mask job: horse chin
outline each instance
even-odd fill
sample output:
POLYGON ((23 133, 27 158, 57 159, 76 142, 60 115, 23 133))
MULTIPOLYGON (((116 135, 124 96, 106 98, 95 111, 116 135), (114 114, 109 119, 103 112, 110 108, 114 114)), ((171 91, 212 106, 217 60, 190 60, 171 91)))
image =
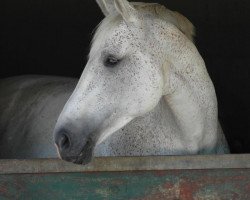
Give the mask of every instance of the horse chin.
POLYGON ((60 159, 64 160, 68 162, 70 162, 81 165, 85 165, 91 162, 93 158, 93 152, 95 144, 94 143, 91 139, 89 139, 84 146, 80 152, 80 154, 75 156, 63 156, 59 154, 60 159))
POLYGON ((92 156, 91 156, 87 155, 89 156, 79 157, 67 157, 61 158, 62 160, 76 164, 81 165, 85 165, 91 162, 92 160, 92 156))
POLYGON ((77 157, 73 162, 73 163, 78 164, 85 165, 91 162, 91 161, 93 157, 93 151, 95 144, 93 140, 92 139, 88 139, 86 143, 82 149, 80 153, 77 157))
POLYGON ((78 156, 77 159, 76 158, 73 162, 74 164, 85 165, 89 164, 92 160, 93 157, 92 154, 87 154, 83 153, 82 156, 78 156))

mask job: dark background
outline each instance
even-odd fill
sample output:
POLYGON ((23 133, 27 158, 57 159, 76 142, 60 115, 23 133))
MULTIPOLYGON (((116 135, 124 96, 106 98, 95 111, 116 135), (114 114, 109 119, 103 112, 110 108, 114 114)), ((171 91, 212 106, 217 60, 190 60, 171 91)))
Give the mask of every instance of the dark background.
MULTIPOLYGON (((94 0, 0 0, 0 78, 17 75, 26 74, 35 74, 54 75, 80 77, 87 59, 91 39, 93 35, 93 30, 103 17, 94 0)), ((250 1, 244 0, 164 0, 146 1, 144 2, 158 2, 165 5, 170 9, 179 11, 190 19, 196 27, 197 36, 196 39, 196 44, 207 65, 209 73, 215 85, 217 93, 219 105, 219 117, 233 153, 250 153, 250 113, 249 109, 250 91, 249 87, 250 77, 250 20, 250 1)))

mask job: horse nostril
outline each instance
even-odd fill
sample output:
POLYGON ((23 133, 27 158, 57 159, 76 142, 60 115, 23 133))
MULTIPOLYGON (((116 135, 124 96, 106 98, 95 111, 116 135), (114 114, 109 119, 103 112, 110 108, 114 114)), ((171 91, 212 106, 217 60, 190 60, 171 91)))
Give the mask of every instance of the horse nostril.
POLYGON ((58 145, 60 149, 61 150, 65 150, 69 149, 70 145, 70 141, 68 136, 67 135, 63 133, 63 134, 60 135, 58 139, 58 145))

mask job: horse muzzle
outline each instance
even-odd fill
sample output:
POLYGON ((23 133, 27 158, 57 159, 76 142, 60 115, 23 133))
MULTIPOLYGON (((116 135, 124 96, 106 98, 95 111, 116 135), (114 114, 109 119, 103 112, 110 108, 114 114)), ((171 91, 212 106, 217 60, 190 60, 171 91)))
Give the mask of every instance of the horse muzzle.
POLYGON ((55 133, 55 138, 54 138, 56 146, 57 146, 58 152, 61 159, 66 161, 75 163, 76 164, 83 164, 83 165, 87 164, 92 161, 93 154, 93 150, 95 145, 94 141, 90 137, 85 140, 81 141, 73 140, 72 138, 72 134, 64 130, 62 130, 55 133))

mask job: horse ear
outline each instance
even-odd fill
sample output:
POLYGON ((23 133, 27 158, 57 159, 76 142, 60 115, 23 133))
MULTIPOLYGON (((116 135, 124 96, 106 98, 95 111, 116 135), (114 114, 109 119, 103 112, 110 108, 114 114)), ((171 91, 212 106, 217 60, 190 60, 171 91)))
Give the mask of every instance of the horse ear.
POLYGON ((123 18, 126 22, 133 22, 137 21, 138 15, 136 10, 133 5, 132 5, 126 0, 114 0, 114 4, 116 9, 118 13, 120 13, 123 18))
POLYGON ((116 12, 116 10, 114 6, 114 0, 96 0, 97 3, 105 16, 110 15, 108 14, 116 12))
POLYGON ((137 12, 133 5, 132 5, 126 0, 96 0, 97 3, 105 16, 106 16, 112 13, 116 13, 118 12, 123 18, 126 22, 135 22, 137 19, 137 12))

